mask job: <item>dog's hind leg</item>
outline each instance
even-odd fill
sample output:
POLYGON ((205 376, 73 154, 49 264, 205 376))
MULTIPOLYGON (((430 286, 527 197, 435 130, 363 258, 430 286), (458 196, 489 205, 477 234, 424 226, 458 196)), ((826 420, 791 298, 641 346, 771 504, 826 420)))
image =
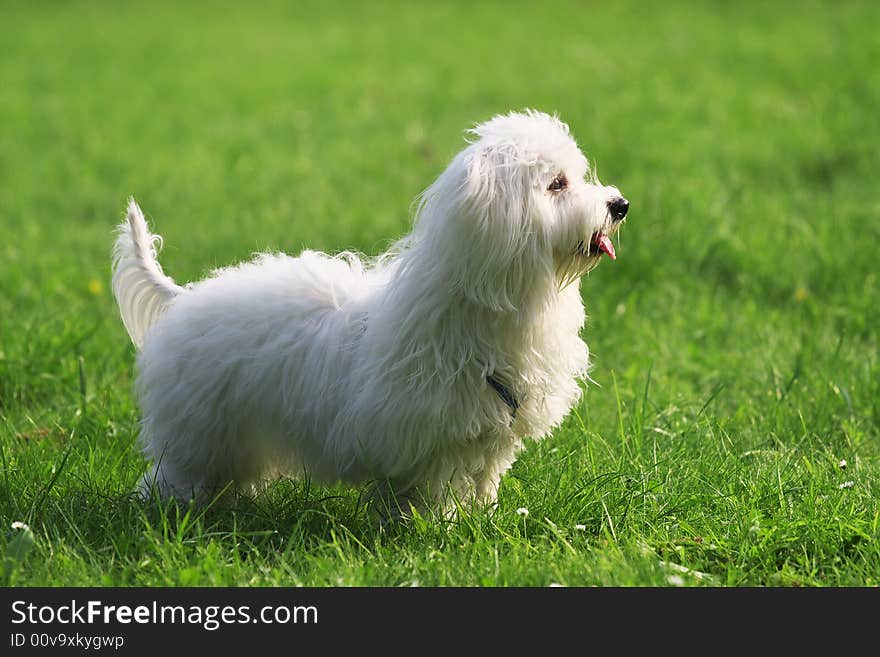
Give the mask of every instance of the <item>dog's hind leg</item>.
POLYGON ((142 478, 138 488, 140 495, 145 499, 150 498, 155 492, 161 500, 174 499, 181 501, 192 500, 199 504, 207 504, 215 502, 225 503, 233 499, 235 495, 234 482, 230 481, 222 484, 216 482, 209 484, 195 479, 169 463, 160 461, 153 466, 142 478))
POLYGON ((160 463, 156 463, 142 477, 137 490, 145 500, 156 493, 161 500, 172 498, 184 500, 194 498, 196 491, 193 484, 187 482, 170 468, 160 463))

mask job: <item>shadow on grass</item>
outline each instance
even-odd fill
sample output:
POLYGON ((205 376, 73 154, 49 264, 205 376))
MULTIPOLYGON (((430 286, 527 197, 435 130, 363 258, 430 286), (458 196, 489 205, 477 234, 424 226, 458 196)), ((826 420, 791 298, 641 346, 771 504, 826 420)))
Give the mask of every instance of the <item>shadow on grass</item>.
POLYGON ((245 560, 252 554, 283 553, 294 549, 300 552, 340 542, 368 551, 382 535, 394 535, 395 527, 382 529, 372 517, 356 491, 338 491, 312 487, 308 482, 282 481, 273 484, 254 497, 239 497, 233 503, 200 505, 172 500, 144 499, 134 493, 112 494, 86 489, 55 489, 52 494, 31 500, 19 499, 18 508, 31 508, 23 517, 37 536, 38 551, 46 559, 69 550, 87 560, 137 561, 156 552, 179 551, 191 553, 213 542, 236 553, 236 559, 245 560))

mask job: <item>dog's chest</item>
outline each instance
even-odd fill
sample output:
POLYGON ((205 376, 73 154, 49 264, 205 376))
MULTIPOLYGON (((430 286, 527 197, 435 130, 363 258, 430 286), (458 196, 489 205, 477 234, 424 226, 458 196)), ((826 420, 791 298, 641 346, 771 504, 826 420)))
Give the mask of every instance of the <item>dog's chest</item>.
POLYGON ((486 391, 482 402, 490 406, 495 423, 505 425, 519 435, 541 436, 561 421, 581 396, 580 383, 588 371, 589 353, 587 346, 580 338, 576 325, 567 327, 553 326, 553 330, 530 336, 529 342, 510 352, 504 360, 496 359, 497 366, 485 376, 486 391))

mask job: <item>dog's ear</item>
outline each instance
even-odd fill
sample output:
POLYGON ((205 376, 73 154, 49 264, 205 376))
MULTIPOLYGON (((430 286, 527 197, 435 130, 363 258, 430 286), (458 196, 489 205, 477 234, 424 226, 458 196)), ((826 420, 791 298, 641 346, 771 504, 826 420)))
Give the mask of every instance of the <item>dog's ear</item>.
POLYGON ((413 236, 419 245, 419 258, 410 264, 421 269, 430 268, 429 276, 445 281, 455 292, 480 305, 496 311, 522 310, 531 299, 541 297, 541 283, 554 280, 551 251, 537 196, 542 190, 536 179, 534 163, 523 161, 513 145, 486 146, 477 141, 459 154, 420 199, 413 236))
POLYGON ((544 277, 542 267, 552 271, 548 257, 548 245, 538 213, 534 163, 525 161, 511 144, 480 148, 475 148, 465 160, 465 175, 461 188, 461 196, 456 228, 459 253, 456 284, 467 297, 494 310, 519 310, 526 304, 529 291, 544 277))

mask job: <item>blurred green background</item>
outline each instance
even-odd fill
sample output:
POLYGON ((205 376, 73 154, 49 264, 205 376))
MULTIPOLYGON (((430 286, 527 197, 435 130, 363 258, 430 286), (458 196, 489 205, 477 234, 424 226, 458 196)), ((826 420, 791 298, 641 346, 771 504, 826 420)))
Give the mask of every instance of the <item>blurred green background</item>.
MULTIPOLYGON (((491 516, 468 566, 430 567, 431 534, 394 547, 381 542, 349 507, 327 512, 375 549, 345 562, 351 583, 544 583, 551 576, 569 583, 664 583, 641 547, 658 554, 684 537, 713 535, 716 553, 700 548, 679 557, 726 583, 878 583, 877 524, 880 389, 878 370, 880 195, 880 4, 873 2, 687 2, 213 3, 4 2, 0 3, 0 407, 4 471, 0 515, 41 525, 35 554, 71 554, 65 568, 33 560, 15 576, 24 583, 96 582, 169 582, 201 553, 183 540, 175 557, 157 557, 155 571, 128 570, 146 548, 119 544, 100 528, 121 514, 123 531, 138 533, 143 517, 123 500, 143 465, 133 444, 138 416, 131 397, 133 353, 109 291, 109 250, 128 195, 134 195, 167 245, 160 257, 167 273, 181 283, 265 249, 379 252, 409 228, 411 203, 463 145, 464 130, 496 113, 529 107, 560 113, 606 183, 617 185, 633 203, 614 262, 604 262, 582 285, 589 318, 584 333, 596 363, 585 402, 552 440, 529 448, 502 487, 500 515, 541 498, 555 523, 586 524, 606 548, 589 541, 557 563, 553 531, 495 530, 491 516), (595 482, 603 472, 644 482, 638 497, 607 501, 595 482), (488 567, 499 544, 518 558, 506 575, 488 567), (755 515, 773 518, 766 545, 751 532, 755 515), (562 468, 555 498, 535 482, 562 468), (96 518, 90 531, 72 529, 83 508, 96 518), (554 448, 572 456, 554 462, 554 448)), ((297 582, 331 584, 341 562, 320 556, 340 529, 329 520, 303 538, 314 550, 299 556, 297 582)), ((195 571, 189 582, 247 582, 253 574, 244 566, 226 581, 195 571)), ((277 556, 265 558, 268 583, 291 576, 277 556)), ((291 532, 257 523, 269 541, 293 541, 291 532)), ((233 531, 203 543, 243 540, 233 531)))

